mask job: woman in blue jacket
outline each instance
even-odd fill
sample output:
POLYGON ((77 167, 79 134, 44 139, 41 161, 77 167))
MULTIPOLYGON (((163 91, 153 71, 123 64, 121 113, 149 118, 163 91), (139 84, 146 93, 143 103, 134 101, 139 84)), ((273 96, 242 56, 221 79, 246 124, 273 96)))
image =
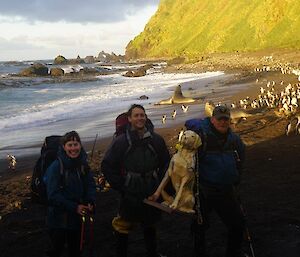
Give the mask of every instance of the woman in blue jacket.
POLYGON ((82 147, 80 138, 77 132, 72 131, 65 134, 62 138, 62 146, 59 150, 57 160, 52 163, 46 171, 45 180, 47 188, 47 195, 49 203, 47 218, 47 224, 49 229, 49 233, 53 248, 49 253, 50 256, 60 257, 63 251, 66 242, 68 246, 69 257, 75 257, 80 256, 80 239, 81 217, 89 212, 93 213, 96 194, 95 184, 87 162, 87 155, 82 147))

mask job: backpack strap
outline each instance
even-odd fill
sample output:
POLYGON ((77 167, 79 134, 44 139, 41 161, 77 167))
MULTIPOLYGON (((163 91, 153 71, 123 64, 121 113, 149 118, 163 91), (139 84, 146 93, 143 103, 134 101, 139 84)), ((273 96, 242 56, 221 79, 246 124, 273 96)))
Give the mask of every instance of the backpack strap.
POLYGON ((200 130, 202 131, 198 131, 201 133, 198 133, 200 137, 202 142, 202 146, 198 149, 201 151, 198 151, 198 162, 205 157, 205 156, 207 152, 207 144, 208 138, 207 134, 204 130, 200 130))
POLYGON ((60 157, 57 157, 58 161, 59 161, 60 171, 60 189, 63 189, 65 187, 67 179, 68 174, 66 174, 68 173, 64 171, 63 163, 60 157))

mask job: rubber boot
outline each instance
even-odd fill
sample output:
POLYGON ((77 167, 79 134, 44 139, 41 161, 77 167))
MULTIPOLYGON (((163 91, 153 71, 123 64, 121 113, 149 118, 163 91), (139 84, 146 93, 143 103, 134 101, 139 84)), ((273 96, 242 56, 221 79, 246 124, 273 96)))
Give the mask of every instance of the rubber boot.
POLYGON ((205 232, 203 231, 196 231, 193 233, 194 239, 194 243, 195 257, 206 257, 209 255, 207 255, 205 239, 205 232))
POLYGON ((242 250, 243 234, 243 227, 242 225, 234 228, 229 229, 228 239, 226 253, 225 257, 243 257, 244 255, 242 250))
POLYGON ((144 237, 145 245, 147 253, 146 257, 156 257, 160 256, 157 252, 157 244, 156 231, 155 227, 145 227, 143 233, 144 231, 144 237))
POLYGON ((116 257, 127 257, 128 239, 128 234, 120 233, 115 231, 114 233, 116 238, 116 257))

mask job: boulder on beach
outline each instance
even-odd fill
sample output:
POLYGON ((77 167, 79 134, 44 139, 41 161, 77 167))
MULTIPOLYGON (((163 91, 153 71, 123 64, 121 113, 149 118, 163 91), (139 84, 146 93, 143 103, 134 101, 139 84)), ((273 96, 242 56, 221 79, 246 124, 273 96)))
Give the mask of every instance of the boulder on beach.
POLYGON ((98 73, 98 70, 96 68, 92 67, 88 68, 90 67, 85 67, 82 69, 80 69, 79 74, 83 74, 81 75, 86 74, 94 74, 98 73))
POLYGON ((48 67, 43 64, 39 63, 36 63, 31 66, 22 70, 19 74, 22 76, 47 76, 48 74, 48 67))
POLYGON ((52 68, 50 71, 50 75, 53 76, 63 76, 64 74, 64 70, 60 68, 56 67, 52 68))
POLYGON ((141 67, 136 70, 131 70, 126 72, 123 76, 128 77, 141 77, 146 75, 147 74, 147 70, 153 67, 153 65, 151 64, 147 64, 141 67))
POLYGON ((54 64, 67 64, 68 62, 68 61, 64 56, 60 55, 58 55, 54 60, 54 64))
POLYGON ((138 98, 141 100, 145 100, 149 99, 149 97, 145 95, 143 95, 138 98))
POLYGON ((84 58, 84 62, 87 63, 94 63, 95 61, 95 57, 93 56, 87 56, 84 58))

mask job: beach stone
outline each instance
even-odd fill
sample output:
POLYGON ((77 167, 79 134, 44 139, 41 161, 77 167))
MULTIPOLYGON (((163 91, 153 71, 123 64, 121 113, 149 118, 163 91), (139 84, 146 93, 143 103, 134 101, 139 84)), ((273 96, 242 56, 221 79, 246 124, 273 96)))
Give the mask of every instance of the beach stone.
POLYGON ((54 69, 53 67, 50 71, 50 75, 53 76, 63 76, 64 74, 64 70, 60 68, 56 67, 54 69))
POLYGON ((141 77, 146 75, 147 74, 147 70, 151 68, 153 68, 153 64, 147 64, 141 67, 136 70, 127 71, 123 76, 128 77, 141 77))
POLYGON ((128 71, 124 74, 122 75, 125 77, 134 77, 134 75, 133 71, 128 71))
POLYGON ((67 60, 67 63, 70 64, 78 64, 85 63, 83 59, 80 59, 82 58, 78 55, 76 59, 71 59, 67 60))
POLYGON ((63 56, 62 55, 58 55, 54 60, 54 64, 67 64, 68 60, 63 56))
POLYGON ((143 95, 139 97, 140 100, 144 100, 149 99, 149 97, 145 95, 143 95))
POLYGON ((98 70, 95 68, 91 68, 85 67, 79 71, 79 74, 93 74, 98 73, 98 70))
POLYGON ((84 58, 84 62, 87 63, 94 63, 95 61, 95 60, 94 56, 87 56, 84 58))
POLYGON ((48 67, 40 63, 36 63, 29 67, 22 70, 19 74, 22 76, 44 76, 48 75, 48 67))
POLYGON ((128 71, 122 76, 129 77, 141 77, 146 75, 146 70, 142 69, 139 69, 135 71, 128 71))

